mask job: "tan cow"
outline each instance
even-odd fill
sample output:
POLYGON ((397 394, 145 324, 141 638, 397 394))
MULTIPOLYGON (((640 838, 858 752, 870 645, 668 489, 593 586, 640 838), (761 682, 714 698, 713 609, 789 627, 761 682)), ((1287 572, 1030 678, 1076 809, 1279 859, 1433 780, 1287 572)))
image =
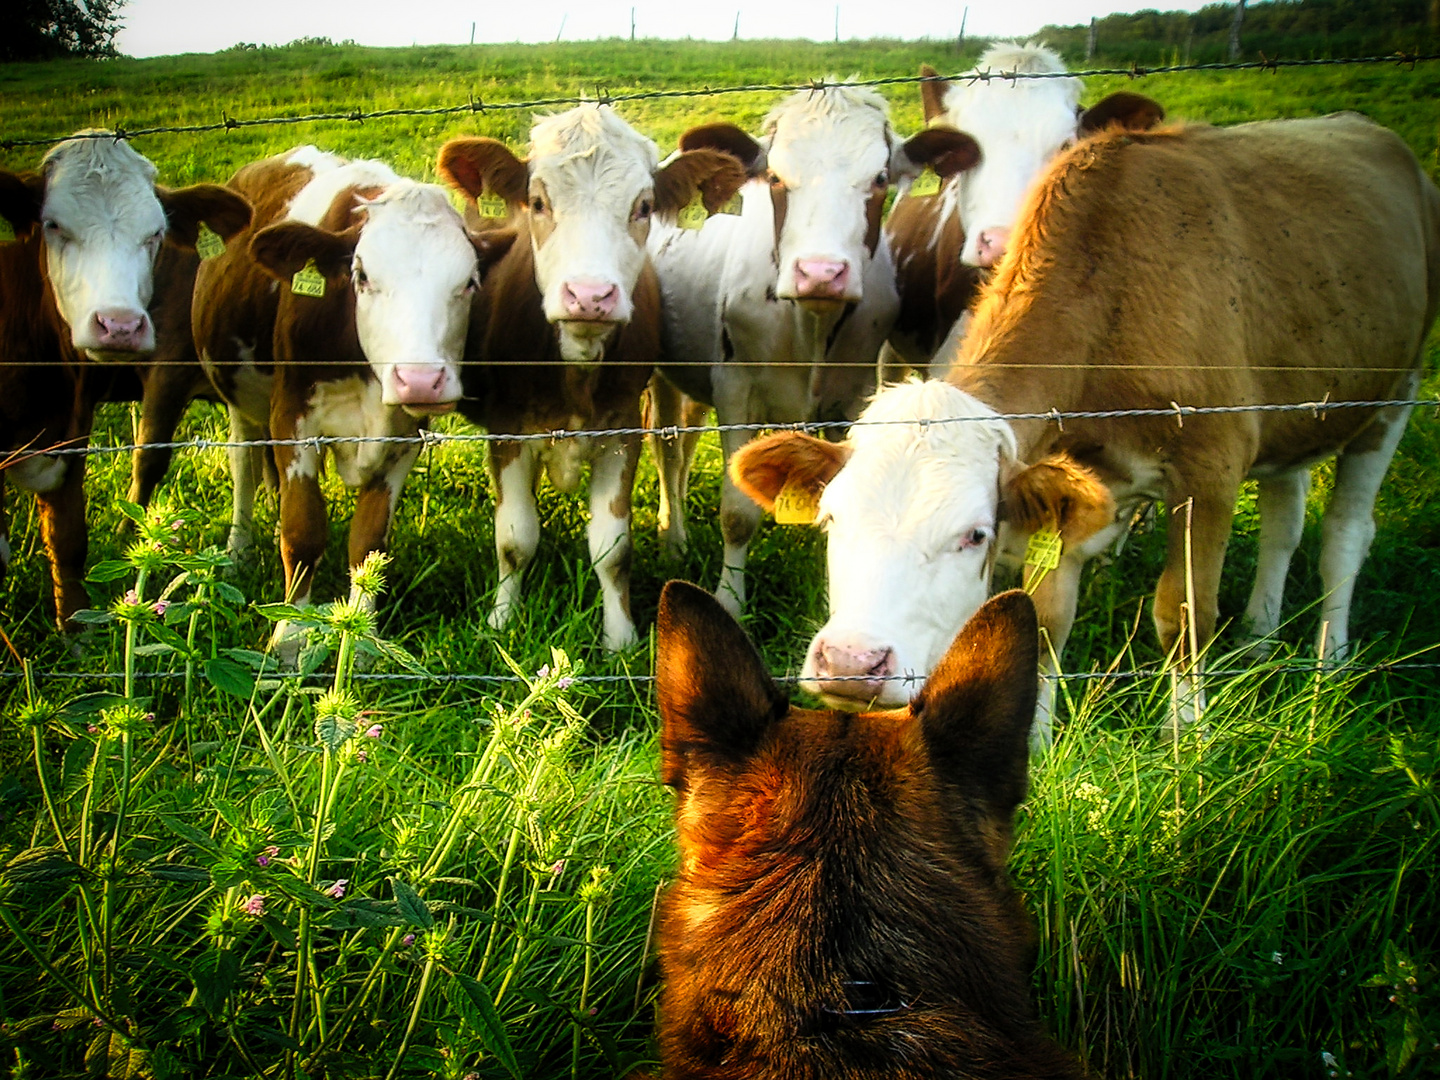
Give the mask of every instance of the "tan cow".
POLYGON ((1301 534, 1311 465, 1337 456, 1334 490, 1323 527, 1321 640, 1327 658, 1346 654, 1352 585, 1374 535, 1373 502, 1410 412, 1405 406, 1176 416, 1006 421, 995 415, 1098 410, 1412 399, 1418 387, 1422 345, 1440 304, 1440 194, 1400 138, 1353 113, 1321 118, 1104 135, 1082 143, 1058 160, 1030 198, 1012 247, 985 294, 947 382, 903 384, 880 393, 862 418, 902 422, 856 429, 843 448, 798 436, 776 436, 736 461, 736 481, 767 504, 791 475, 824 492, 819 505, 828 536, 831 617, 810 645, 803 673, 809 686, 838 701, 902 703, 911 691, 893 676, 924 675, 986 596, 996 547, 1018 552, 1038 529, 1058 530, 1064 547, 1054 571, 1029 574, 1043 628, 1057 657, 1073 623, 1081 566, 1118 535, 1138 502, 1161 499, 1170 512, 1167 560, 1153 605, 1161 645, 1192 673, 1217 626, 1217 591, 1237 492, 1247 476, 1258 480, 1262 522, 1257 579, 1245 614, 1251 633, 1263 638, 1277 629, 1285 572, 1301 534), (1186 603, 1193 619, 1193 641, 1181 612, 1186 603))

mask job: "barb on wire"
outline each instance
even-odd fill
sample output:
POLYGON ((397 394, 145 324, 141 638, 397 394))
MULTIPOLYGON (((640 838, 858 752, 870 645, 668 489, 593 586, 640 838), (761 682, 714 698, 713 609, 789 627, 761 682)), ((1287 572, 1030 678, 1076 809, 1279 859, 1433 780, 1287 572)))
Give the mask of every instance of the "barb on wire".
POLYGON ((1260 404, 1225 406, 1184 406, 1173 402, 1167 407, 1110 410, 1046 411, 889 420, 767 422, 680 426, 657 429, 642 426, 591 430, 558 429, 531 433, 447 433, 424 430, 415 435, 360 436, 314 436, 298 439, 213 440, 201 439, 103 446, 64 446, 32 452, 31 456, 92 456, 128 453, 137 450, 237 449, 251 447, 302 446, 318 452, 326 445, 353 444, 416 444, 428 448, 445 443, 494 442, 547 442, 575 438, 607 438, 659 434, 668 439, 683 434, 792 431, 813 434, 864 426, 922 425, 992 421, 1041 420, 1062 424, 1066 420, 1093 420, 1146 417, 1170 417, 1182 425, 1185 417, 1253 413, 1318 412, 1349 408, 1440 407, 1440 399, 1390 399, 1366 401, 1333 401, 1327 400, 1278 404, 1260 404))
MULTIPOLYGON (((1263 58, 1259 60, 1141 67, 1131 62, 1130 66, 1055 72, 985 71, 973 70, 949 76, 889 76, 851 82, 846 85, 874 87, 911 84, 943 78, 952 81, 988 81, 991 77, 1011 80, 1102 77, 1136 78, 1153 75, 1225 71, 1262 70, 1274 73, 1283 67, 1395 64, 1412 68, 1417 62, 1440 60, 1440 53, 1417 54, 1398 52, 1384 55, 1360 57, 1296 59, 1263 58)), ((111 137, 129 139, 158 134, 194 134, 248 127, 407 117, 456 115, 476 111, 476 101, 472 96, 467 102, 446 106, 392 108, 367 112, 356 110, 240 119, 226 116, 216 123, 177 125, 155 125, 104 133, 67 134, 25 139, 0 139, 0 150, 46 146, 70 139, 111 137)), ((642 100, 679 99, 756 92, 787 93, 824 89, 823 79, 804 83, 756 83, 719 87, 661 89, 618 94, 601 91, 604 103, 613 105, 642 100)), ((521 101, 488 103, 481 106, 483 110, 530 110, 574 105, 597 100, 583 95, 560 95, 521 101)))

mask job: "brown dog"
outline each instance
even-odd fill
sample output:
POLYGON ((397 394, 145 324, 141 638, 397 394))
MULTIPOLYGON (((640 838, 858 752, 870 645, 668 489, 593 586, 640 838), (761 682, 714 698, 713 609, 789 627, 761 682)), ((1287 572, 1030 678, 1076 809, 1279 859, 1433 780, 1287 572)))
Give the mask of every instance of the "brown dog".
POLYGON ((1030 598, 1016 591, 993 598, 972 618, 907 710, 860 714, 792 708, 741 629, 708 593, 684 582, 670 582, 659 603, 657 676, 664 782, 677 791, 678 879, 664 899, 657 939, 664 982, 659 1037, 663 1077, 810 1080, 856 1078, 1079 1078, 1084 1073, 1042 1030, 1028 992, 1034 932, 1006 872, 1014 809, 1027 792, 1027 739, 1037 695, 1037 627, 1030 598))

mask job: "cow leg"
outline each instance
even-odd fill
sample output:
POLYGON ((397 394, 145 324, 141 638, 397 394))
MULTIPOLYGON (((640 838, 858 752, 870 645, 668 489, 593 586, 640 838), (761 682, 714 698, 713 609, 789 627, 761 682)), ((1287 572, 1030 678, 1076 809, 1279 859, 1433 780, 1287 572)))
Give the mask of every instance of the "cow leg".
MULTIPOLYGON (((405 447, 383 472, 369 476, 357 493, 356 506, 350 529, 348 547, 348 566, 352 571, 360 566, 372 552, 388 550, 388 536, 403 485, 419 454, 419 447, 405 447)), ((374 598, 366 596, 352 585, 350 592, 350 602, 362 604, 374 611, 374 598)))
MULTIPOLYGON (((77 455, 66 463, 63 478, 54 488, 37 492, 42 538, 50 564, 56 608, 57 625, 61 631, 75 630, 69 619, 75 612, 89 606, 89 597, 84 585, 88 540, 86 525, 86 499, 84 490, 85 456, 77 455)), ((85 445, 83 439, 76 445, 85 445)))
POLYGON ((737 488, 731 480, 728 467, 732 457, 754 434, 747 431, 721 431, 721 437, 725 467, 722 483, 721 504, 721 527, 723 542, 723 565, 716 598, 725 609, 738 619, 745 602, 745 573, 748 547, 761 517, 761 509, 752 499, 737 488))
MULTIPOLYGON (((227 450, 232 478, 232 521, 226 553, 232 561, 238 563, 245 559, 253 542, 253 511, 256 487, 265 467, 262 458, 266 453, 266 447, 232 446, 227 450)), ((229 410, 230 420, 230 443, 236 443, 263 439, 266 434, 265 428, 247 417, 232 405, 229 410)))
POLYGON ((627 436, 609 439, 601 443, 593 460, 590 484, 590 518, 588 533, 590 556, 600 584, 604 617, 604 645, 607 650, 620 651, 634 645, 638 639, 630 611, 630 575, 632 556, 630 529, 632 491, 642 443, 638 437, 627 436))
POLYGON ((1073 626, 1078 599, 1079 585, 1085 557, 1067 552, 1056 567, 1036 580, 1034 568, 1025 568, 1025 584, 1035 604, 1041 634, 1040 647, 1040 671, 1041 679, 1035 720, 1030 733, 1030 744, 1033 751, 1042 752, 1052 744, 1056 692, 1064 647, 1073 626))
MULTIPOLYGON (((687 548, 685 503, 689 472, 701 433, 693 432, 668 436, 652 430, 650 442, 660 479, 658 521, 662 552, 667 558, 679 558, 687 548)), ((656 430, 674 426, 693 427, 703 424, 708 407, 690 398, 657 371, 649 383, 649 407, 646 426, 656 430)))
POLYGON ((1172 732, 1197 722, 1204 707, 1200 655, 1213 638, 1218 617, 1218 590, 1239 485, 1238 481, 1211 485, 1203 490, 1191 485, 1192 497, 1184 500, 1172 497, 1168 527, 1166 565, 1160 577, 1153 606, 1153 615, 1160 642, 1176 675, 1171 714, 1165 730, 1172 732), (1194 649, 1191 644, 1190 622, 1194 623, 1194 649), (1193 580, 1193 592, 1187 588, 1193 580))
MULTIPOLYGON (((1408 421, 1410 406, 1383 410, 1365 430, 1344 449, 1337 459, 1333 492, 1322 523, 1321 577, 1325 595, 1322 602, 1319 646, 1324 660, 1343 660, 1348 653, 1350 607, 1356 578, 1375 535, 1373 508, 1380 487, 1408 421)), ((1400 397, 1413 397, 1418 388, 1418 376, 1397 392, 1400 397)))
MULTIPOLYGON (((285 575, 285 601, 299 607, 309 606, 315 571, 325 550, 328 533, 327 513, 319 482, 321 451, 313 446, 276 446, 276 463, 280 473, 280 546, 285 575)), ((276 625, 271 645, 282 663, 294 666, 304 637, 300 629, 285 620, 276 625)))
POLYGON ((514 608, 519 603, 523 571, 535 553, 539 538, 539 519, 535 493, 539 456, 532 443, 493 443, 489 445, 488 464, 496 496, 494 527, 499 577, 495 603, 487 619, 490 629, 500 630, 508 621, 514 608))
POLYGON ((1292 557, 1301 539, 1304 523, 1306 500, 1310 486, 1309 468, 1302 468, 1259 480, 1257 501, 1260 516, 1259 547, 1255 580, 1244 617, 1246 635, 1254 640, 1250 648, 1252 655, 1266 655, 1275 645, 1269 640, 1279 626, 1285 583, 1292 557))
POLYGON ((144 444, 171 442, 179 423, 193 397, 195 368, 177 364, 156 363, 146 378, 141 403, 141 414, 138 441, 142 446, 134 451, 132 459, 132 479, 127 499, 141 506, 147 506, 156 488, 167 473, 173 454, 170 448, 148 447, 144 444))

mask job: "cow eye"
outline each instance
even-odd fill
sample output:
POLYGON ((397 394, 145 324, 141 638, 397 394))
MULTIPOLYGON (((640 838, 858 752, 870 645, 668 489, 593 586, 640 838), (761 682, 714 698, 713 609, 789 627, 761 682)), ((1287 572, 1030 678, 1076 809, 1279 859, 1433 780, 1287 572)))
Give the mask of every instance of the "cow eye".
POLYGON ((784 185, 780 177, 772 171, 767 173, 767 180, 772 187, 784 185))
POLYGON ((547 209, 544 198, 540 196, 534 196, 531 201, 531 209, 534 214, 545 214, 547 209))
POLYGON ((957 550, 966 551, 982 547, 994 537, 993 529, 987 526, 977 526, 967 531, 961 535, 957 543, 957 550))
POLYGON ((637 206, 632 216, 632 220, 638 222, 646 221, 651 217, 652 211, 652 205, 649 199, 642 199, 637 206))
POLYGON ((370 284, 368 276, 361 265, 358 262, 353 265, 353 280, 357 290, 364 290, 368 289, 370 284))
POLYGON ((883 170, 875 176, 874 185, 877 187, 883 188, 889 186, 889 177, 888 170, 883 170))

